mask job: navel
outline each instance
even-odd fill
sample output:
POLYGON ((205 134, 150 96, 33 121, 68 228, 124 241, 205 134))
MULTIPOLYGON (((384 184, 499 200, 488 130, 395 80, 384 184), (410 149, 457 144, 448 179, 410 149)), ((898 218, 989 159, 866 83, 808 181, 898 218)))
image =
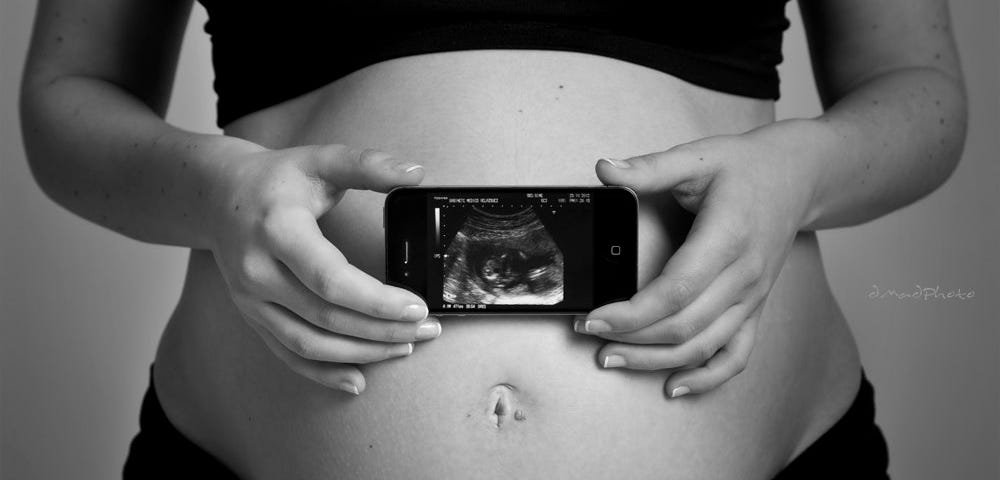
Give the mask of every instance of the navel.
POLYGON ((523 407, 518 400, 518 393, 516 387, 508 383, 502 383, 494 386, 488 391, 485 409, 484 410, 487 418, 492 426, 499 430, 509 426, 511 421, 522 422, 527 419, 527 415, 523 407))

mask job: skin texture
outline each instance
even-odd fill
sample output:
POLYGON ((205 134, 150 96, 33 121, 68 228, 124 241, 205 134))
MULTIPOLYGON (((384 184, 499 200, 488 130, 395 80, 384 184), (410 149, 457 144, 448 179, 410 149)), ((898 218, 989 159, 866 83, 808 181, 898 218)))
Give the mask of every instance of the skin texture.
MULTIPOLYGON (((222 357, 245 362, 264 385, 242 383, 210 357, 188 355, 188 369, 212 372, 184 384, 163 362, 163 404, 180 429, 236 468, 266 472, 265 456, 245 453, 258 447, 302 466, 309 451, 285 451, 282 444, 309 445, 310 426, 345 425, 367 434, 395 424, 379 417, 398 408, 392 388, 406 389, 411 409, 451 406, 456 391, 417 380, 434 366, 472 364, 444 337, 422 346, 424 357, 379 361, 412 353, 410 343, 441 334, 438 320, 403 316, 405 308, 423 301, 377 281, 378 266, 354 243, 367 240, 327 228, 361 216, 360 201, 395 184, 416 184, 425 175, 438 184, 459 178, 452 164, 417 166, 384 153, 361 150, 362 141, 328 145, 327 139, 362 139, 348 130, 276 139, 282 109, 261 116, 261 128, 227 128, 227 136, 197 135, 171 127, 162 120, 187 3, 166 1, 137 2, 85 0, 41 2, 22 90, 21 107, 25 141, 35 178, 51 198, 80 216, 142 241, 192 247, 192 268, 172 334, 190 345, 237 337, 247 351, 229 351, 230 345, 216 344, 222 357), (251 384, 263 390, 245 400, 260 431, 240 430, 235 420, 216 414, 236 399, 225 396, 251 384), (369 403, 347 405, 320 392, 329 387, 357 394, 374 387, 369 403), (342 409, 307 410, 321 400, 342 409), (244 452, 234 444, 247 437, 244 452)), ((739 425, 736 434, 779 442, 757 473, 762 476, 783 464, 841 414, 851 394, 845 379, 834 403, 788 395, 796 430, 779 433, 749 422, 766 416, 733 406, 773 402, 781 368, 808 374, 835 370, 829 360, 851 348, 822 353, 821 345, 797 346, 808 335, 843 338, 844 332, 828 336, 820 323, 775 324, 799 295, 786 285, 800 283, 818 293, 809 299, 832 319, 832 302, 817 301, 826 286, 803 278, 822 278, 814 237, 799 231, 846 226, 876 218, 925 195, 947 178, 959 156, 964 135, 964 97, 943 1, 918 2, 803 2, 817 75, 827 110, 821 117, 768 124, 746 121, 742 133, 698 131, 708 138, 668 137, 636 156, 592 164, 601 182, 633 186, 648 204, 668 196, 697 217, 687 239, 659 272, 647 272, 634 299, 599 308, 578 323, 574 341, 544 325, 495 325, 493 365, 480 367, 496 377, 519 377, 522 422, 543 430, 546 418, 558 436, 525 437, 503 448, 533 447, 532 439, 579 438, 612 428, 643 434, 698 431, 678 444, 677 434, 659 444, 706 476, 716 467, 690 460, 722 446, 725 425, 739 425), (544 408, 557 402, 544 392, 567 392, 587 386, 594 412, 613 401, 638 415, 584 420, 544 408), (518 362, 532 355, 529 338, 536 350, 562 346, 571 362, 552 369, 518 362), (657 381, 669 396, 711 392, 650 411, 653 400, 635 389, 657 381), (592 346, 599 366, 622 367, 622 376, 593 378, 592 346), (811 349, 811 364, 780 365, 796 348, 811 349), (610 331, 586 331, 587 322, 605 321, 610 331), (538 336, 518 336, 515 326, 538 336), (665 374, 657 377, 638 375, 649 370, 665 374)), ((705 108, 719 98, 673 86, 697 101, 689 110, 705 108)), ((475 323, 448 325, 471 348, 475 323)), ((728 466, 735 469, 761 453, 735 449, 728 466)), ((632 454, 651 459, 677 460, 636 447, 632 454)), ((317 438, 351 452, 348 438, 317 438)), ((563 177, 542 170, 529 177, 549 182, 563 177)), ((649 215, 642 227, 655 231, 659 216, 649 215)), ((411 427, 428 435, 437 427, 430 423, 411 427)), ((706 124, 722 121, 719 114, 702 117, 706 124)), ((408 445, 395 444, 399 457, 406 457, 408 445)), ((393 429, 395 438, 406 440, 406 429, 393 429)), ((533 465, 529 448, 522 464, 533 465)), ((816 386, 801 385, 797 396, 816 386)), ((526 172, 511 170, 512 180, 526 172)))

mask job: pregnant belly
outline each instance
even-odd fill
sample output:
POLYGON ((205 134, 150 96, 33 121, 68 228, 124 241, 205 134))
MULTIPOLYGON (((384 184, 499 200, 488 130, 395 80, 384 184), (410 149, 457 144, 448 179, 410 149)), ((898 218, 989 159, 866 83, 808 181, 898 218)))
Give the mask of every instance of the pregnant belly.
MULTIPOLYGON (((359 398, 328 390, 294 374, 269 353, 233 307, 209 253, 193 252, 183 298, 164 336, 157 359, 157 386, 169 418, 187 435, 247 478, 442 478, 492 477, 767 478, 846 409, 856 388, 857 362, 852 342, 825 283, 814 235, 800 235, 764 312, 755 350, 745 373, 709 394, 669 401, 663 393, 664 373, 601 369, 594 357, 602 341, 574 333, 568 316, 444 317, 442 337, 419 345, 410 357, 361 366, 369 387, 359 398)), ((706 135, 741 132, 771 119, 770 104, 702 90, 658 72, 601 57, 563 52, 475 51, 409 57, 371 66, 310 94, 234 122, 226 131, 275 148, 298 144, 337 143, 377 148, 425 165, 427 185, 598 184, 592 165, 601 156, 621 157, 657 151, 706 135)), ((352 191, 320 222, 325 233, 351 262, 377 278, 383 278, 382 194, 352 191)), ((686 217, 668 197, 642 199, 639 229, 639 284, 654 278, 677 245, 686 217)))

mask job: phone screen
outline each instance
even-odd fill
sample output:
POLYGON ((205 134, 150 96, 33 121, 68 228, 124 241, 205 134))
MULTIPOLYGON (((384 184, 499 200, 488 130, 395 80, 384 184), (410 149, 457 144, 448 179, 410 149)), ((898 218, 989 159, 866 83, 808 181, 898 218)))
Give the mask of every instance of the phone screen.
POLYGON ((423 195, 410 195, 404 203, 409 214, 399 212, 387 216, 388 222, 404 224, 387 226, 387 263, 398 263, 402 268, 387 267, 388 278, 407 285, 422 295, 432 312, 462 314, 535 312, 587 312, 600 303, 634 293, 635 279, 635 200, 631 192, 623 196, 586 188, 547 188, 471 189, 450 188, 425 190, 423 195), (617 216, 628 226, 603 225, 622 232, 620 241, 608 248, 608 242, 619 237, 600 232, 597 225, 617 216), (393 254, 399 244, 403 246, 402 256, 393 254), (617 212, 611 211, 616 203, 623 203, 617 212))
POLYGON ((591 194, 586 192, 539 192, 475 194, 475 192, 434 195, 430 204, 434 223, 433 234, 434 244, 427 283, 443 310, 482 310, 504 306, 558 306, 574 310, 588 306, 593 296, 593 207, 591 194))

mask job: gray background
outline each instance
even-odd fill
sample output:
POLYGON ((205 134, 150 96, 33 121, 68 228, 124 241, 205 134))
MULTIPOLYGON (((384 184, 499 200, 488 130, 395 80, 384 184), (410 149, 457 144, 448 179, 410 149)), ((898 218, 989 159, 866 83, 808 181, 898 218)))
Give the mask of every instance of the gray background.
MULTIPOLYGON (((821 233, 824 260, 836 295, 858 339, 866 371, 877 387, 878 419, 890 442, 892 475, 906 479, 1000 479, 1000 357, 998 240, 1000 187, 1000 99, 998 95, 1000 11, 996 1, 952 1, 952 15, 970 95, 971 121, 964 158, 949 183, 921 202, 867 225, 821 233), (911 291, 916 285, 976 291, 968 301, 874 300, 866 296, 873 286, 911 291)), ((16 94, 35 4, 34 0, 4 0, 0 5, 0 471, 1 478, 117 478, 131 437, 137 430, 137 415, 157 339, 179 295, 184 265, 182 249, 140 244, 71 215, 45 198, 29 175, 19 135, 16 94)), ((186 38, 168 121, 194 130, 215 132, 208 40, 202 30, 205 12, 197 6, 186 38)), ((787 11, 794 25, 787 33, 779 118, 819 114, 797 8, 793 2, 787 11)))

